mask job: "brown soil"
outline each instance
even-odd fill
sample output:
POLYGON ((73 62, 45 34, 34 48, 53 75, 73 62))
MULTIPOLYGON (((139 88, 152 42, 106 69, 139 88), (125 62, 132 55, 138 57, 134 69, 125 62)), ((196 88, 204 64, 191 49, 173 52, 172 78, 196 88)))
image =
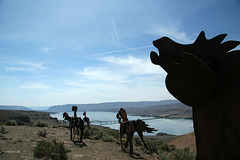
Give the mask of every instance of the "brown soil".
POLYGON ((143 150, 138 147, 134 146, 134 158, 130 157, 128 153, 122 151, 120 145, 115 142, 104 142, 101 140, 96 140, 84 139, 84 144, 79 142, 75 143, 69 140, 69 129, 62 127, 55 128, 51 127, 43 127, 45 128, 40 127, 22 126, 3 126, 9 133, 0 135, 0 160, 13 160, 18 159, 31 160, 38 159, 33 157, 33 150, 39 140, 43 139, 50 140, 57 139, 64 143, 66 149, 71 151, 67 153, 68 159, 73 160, 77 159, 92 160, 117 160, 140 159, 157 159, 157 156, 151 155, 145 150, 143 150), (46 138, 40 137, 36 134, 40 131, 39 130, 43 131, 46 128, 47 134, 46 138))

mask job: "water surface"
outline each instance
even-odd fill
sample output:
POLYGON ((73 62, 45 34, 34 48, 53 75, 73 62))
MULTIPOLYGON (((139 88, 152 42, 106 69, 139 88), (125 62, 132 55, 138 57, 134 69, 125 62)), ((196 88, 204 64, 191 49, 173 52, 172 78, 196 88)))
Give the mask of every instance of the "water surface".
MULTIPOLYGON (((136 116, 128 115, 128 119, 131 120, 143 119, 149 126, 159 130, 155 132, 150 134, 148 133, 144 133, 144 135, 155 135, 159 132, 160 132, 177 135, 181 135, 189 133, 193 131, 193 121, 189 119, 156 119, 153 117, 148 117, 136 116)), ((114 129, 119 129, 119 124, 117 123, 116 114, 115 112, 104 112, 88 111, 87 113, 87 117, 89 117, 92 124, 96 125, 100 125, 114 129)), ((58 118, 58 120, 63 120, 63 112, 60 112, 56 114, 50 114, 53 118, 58 118)), ((77 116, 79 117, 83 117, 83 112, 77 112, 77 116)), ((70 115, 68 116, 73 116, 73 112, 66 112, 70 115)))

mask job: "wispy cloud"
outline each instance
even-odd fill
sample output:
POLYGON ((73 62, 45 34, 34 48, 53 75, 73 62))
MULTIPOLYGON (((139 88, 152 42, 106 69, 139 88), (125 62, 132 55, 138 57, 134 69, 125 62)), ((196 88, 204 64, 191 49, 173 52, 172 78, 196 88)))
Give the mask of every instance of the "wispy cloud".
POLYGON ((24 71, 29 70, 27 68, 17 67, 6 67, 6 70, 9 71, 24 71))
POLYGON ((108 52, 99 53, 91 55, 92 56, 98 56, 110 54, 115 53, 125 52, 130 51, 138 50, 146 48, 150 48, 154 46, 150 45, 149 46, 145 46, 133 48, 129 48, 120 50, 106 51, 108 52))
POLYGON ((48 69, 44 67, 43 66, 44 62, 32 62, 26 61, 22 61, 18 63, 21 65, 23 65, 27 67, 38 69, 48 69))
POLYGON ((162 36, 166 36, 172 38, 172 39, 180 41, 182 43, 192 43, 193 41, 187 34, 187 33, 180 30, 179 27, 175 27, 174 25, 169 25, 169 27, 157 26, 152 27, 148 30, 146 32, 150 34, 157 35, 161 37, 162 36))
POLYGON ((111 68, 103 67, 102 68, 96 67, 85 67, 82 71, 76 72, 77 74, 82 76, 83 77, 87 78, 91 80, 95 80, 108 81, 119 83, 122 83, 126 81, 125 79, 126 77, 125 75, 120 73, 120 74, 115 70, 116 71, 109 69, 111 68))
POLYGON ((43 83, 35 82, 27 82, 25 83, 21 85, 20 84, 20 88, 27 89, 33 89, 42 90, 46 90, 51 89, 51 86, 47 85, 43 83))
POLYGON ((9 71, 29 71, 44 70, 51 70, 45 67, 44 66, 45 63, 43 62, 33 62, 27 61, 23 60, 25 61, 15 62, 14 66, 15 64, 15 66, 10 67, 6 67, 6 70, 9 71))
POLYGON ((113 41, 118 42, 120 41, 120 37, 119 36, 117 27, 114 19, 112 19, 112 27, 113 25, 111 32, 112 37, 113 41))
POLYGON ((50 52, 50 48, 46 47, 41 49, 43 50, 42 51, 46 54, 50 54, 49 50, 50 52))
POLYGON ((115 65, 122 66, 124 71, 125 69, 125 72, 127 68, 129 71, 133 71, 135 75, 136 74, 142 75, 145 74, 165 74, 165 73, 161 68, 157 66, 152 64, 150 60, 150 58, 137 58, 131 55, 127 55, 129 56, 119 57, 115 57, 113 56, 109 57, 105 57, 100 60, 107 62, 108 62, 115 65))

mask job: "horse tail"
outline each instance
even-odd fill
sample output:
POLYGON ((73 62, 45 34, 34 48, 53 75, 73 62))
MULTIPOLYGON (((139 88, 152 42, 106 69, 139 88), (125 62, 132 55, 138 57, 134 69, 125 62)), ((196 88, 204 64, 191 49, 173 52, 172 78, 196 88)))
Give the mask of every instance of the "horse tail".
POLYGON ((137 122, 138 129, 136 130, 141 131, 149 133, 153 133, 153 131, 157 131, 157 129, 148 127, 150 125, 146 124, 143 120, 138 119, 137 122))

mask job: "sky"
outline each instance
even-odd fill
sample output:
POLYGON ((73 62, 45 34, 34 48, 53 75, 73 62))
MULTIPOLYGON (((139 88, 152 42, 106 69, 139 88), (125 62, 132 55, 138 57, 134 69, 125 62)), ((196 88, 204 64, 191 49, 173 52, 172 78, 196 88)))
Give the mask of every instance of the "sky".
POLYGON ((175 98, 169 94, 165 86, 166 72, 160 67, 152 64, 150 60, 150 51, 158 51, 152 44, 153 40, 166 36, 179 43, 187 44, 193 43, 201 31, 205 31, 207 39, 226 32, 228 35, 225 40, 240 40, 240 0, 204 0, 200 1, 192 0, 93 0, 0 0, 0 105, 19 105, 28 107, 47 106, 66 104, 78 104, 127 101, 157 101, 175 98))

